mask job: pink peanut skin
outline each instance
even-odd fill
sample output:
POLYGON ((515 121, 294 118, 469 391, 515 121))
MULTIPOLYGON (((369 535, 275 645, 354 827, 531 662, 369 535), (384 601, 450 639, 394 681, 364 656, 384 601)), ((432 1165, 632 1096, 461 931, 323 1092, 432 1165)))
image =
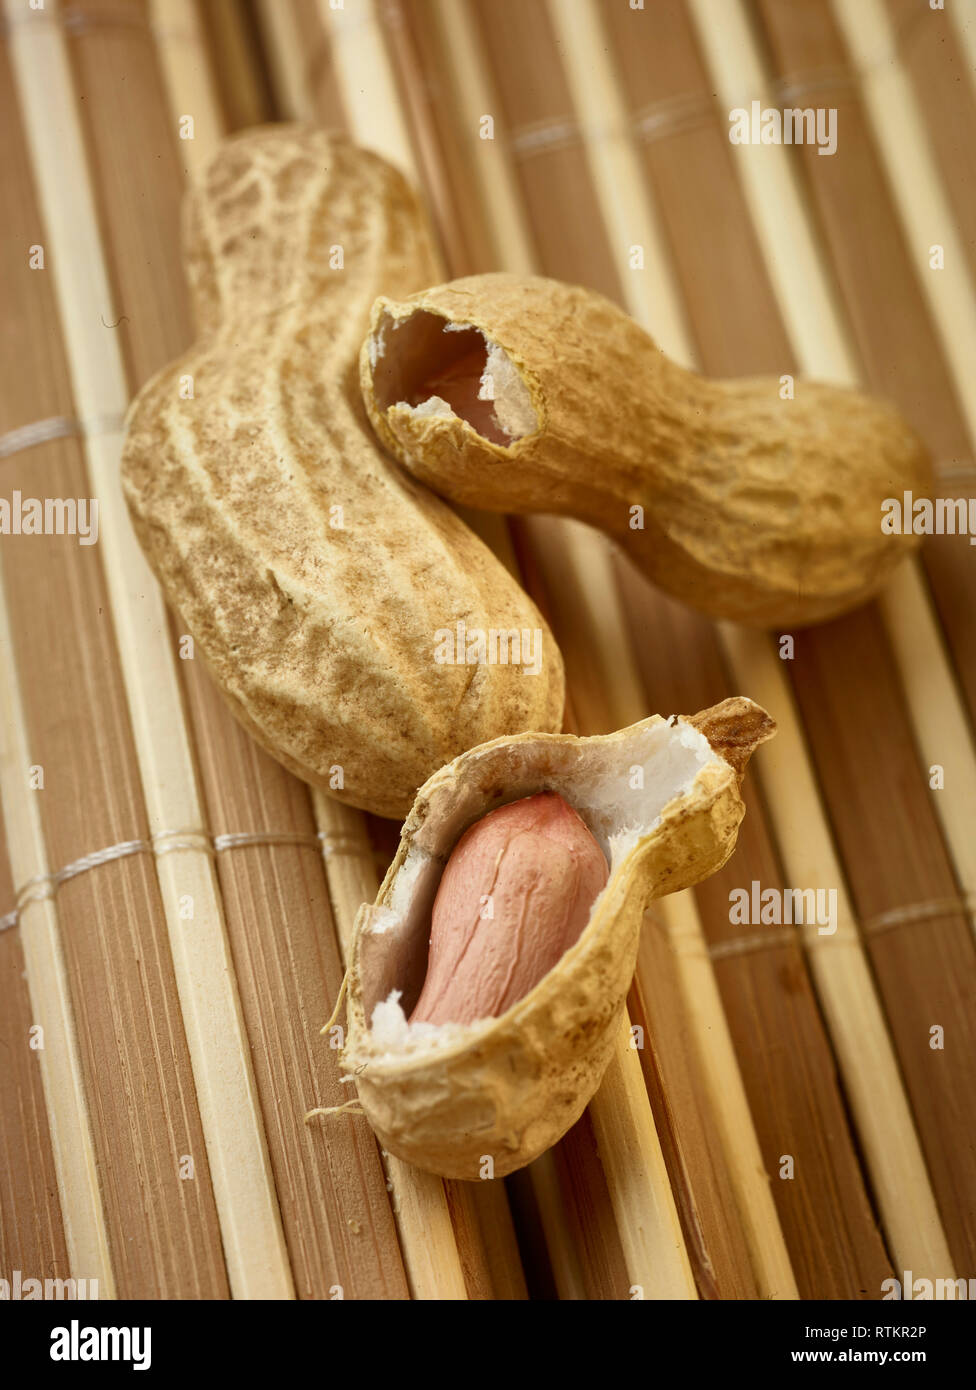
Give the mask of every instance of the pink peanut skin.
POLYGON ((498 1016, 526 995, 576 941, 589 920, 593 903, 608 881, 608 864, 601 849, 577 813, 557 793, 543 792, 511 803, 488 814, 465 831, 447 862, 433 907, 427 976, 410 1022, 467 1024, 481 1018, 498 1016), (490 900, 492 916, 486 916, 485 899, 490 900))

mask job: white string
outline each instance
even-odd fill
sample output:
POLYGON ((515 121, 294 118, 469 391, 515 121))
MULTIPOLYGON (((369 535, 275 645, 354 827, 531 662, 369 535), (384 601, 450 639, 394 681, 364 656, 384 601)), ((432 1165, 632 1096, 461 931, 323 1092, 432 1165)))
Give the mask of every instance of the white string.
POLYGON ((0 918, 0 933, 17 925, 21 911, 30 903, 52 899, 62 884, 92 869, 136 854, 151 853, 158 855, 176 852, 203 852, 209 854, 250 846, 294 846, 319 849, 326 858, 336 854, 364 854, 372 857, 371 847, 349 835, 320 832, 314 835, 297 832, 237 832, 210 836, 202 830, 189 829, 158 832, 151 840, 139 839, 127 840, 85 855, 49 874, 32 877, 19 886, 15 893, 16 908, 0 918))
POLYGON ((124 415, 112 414, 84 421, 67 417, 54 416, 35 421, 9 431, 0 436, 0 458, 4 458, 54 440, 69 437, 89 438, 104 434, 121 432, 124 426, 124 415))
MULTIPOLYGON (((865 919, 861 925, 864 933, 875 934, 903 925, 923 923, 940 917, 969 913, 976 909, 976 900, 969 897, 958 897, 937 899, 899 906, 865 919)), ((787 945, 796 939, 799 944, 798 927, 784 927, 739 938, 731 938, 708 946, 708 954, 714 960, 787 945)), ((846 929, 842 931, 814 935, 812 931, 804 938, 807 946, 856 937, 856 930, 846 929)), ((811 927, 816 924, 804 924, 811 927)))
MULTIPOLYGON (((828 67, 787 75, 771 81, 772 95, 783 107, 812 92, 833 89, 856 90, 863 80, 878 70, 901 60, 905 41, 925 12, 919 8, 893 32, 891 42, 864 63, 842 67, 828 67)), ((631 114, 628 127, 643 142, 660 139, 706 121, 717 106, 711 93, 696 90, 669 96, 648 104, 631 114)), ((579 140, 582 134, 579 124, 571 115, 540 120, 512 130, 509 144, 515 154, 524 157, 569 145, 579 140)), ((625 133, 607 128, 587 132, 591 137, 608 138, 625 133)))
POLYGON ((891 909, 867 919, 863 924, 864 932, 877 933, 902 925, 919 923, 937 918, 971 912, 976 908, 976 898, 959 896, 904 905, 891 909))

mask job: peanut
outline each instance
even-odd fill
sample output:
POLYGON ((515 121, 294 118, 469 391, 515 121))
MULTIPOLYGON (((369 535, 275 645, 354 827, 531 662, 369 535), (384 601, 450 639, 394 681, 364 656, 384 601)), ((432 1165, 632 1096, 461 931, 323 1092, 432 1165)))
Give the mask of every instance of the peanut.
POLYGON ((586 289, 538 278, 484 274, 430 289, 403 301, 378 300, 360 362, 364 399, 377 435, 415 477, 456 502, 491 510, 564 513, 605 528, 658 586, 712 616, 779 628, 829 619, 875 594, 917 538, 881 533, 884 498, 928 494, 933 474, 924 446, 893 407, 859 393, 824 384, 800 382, 793 399, 782 399, 779 378, 711 381, 669 362, 646 333, 613 303, 586 289))
POLYGON ((620 732, 591 738, 529 734, 495 740, 458 757, 425 782, 404 825, 398 852, 376 899, 357 916, 348 986, 348 1028, 342 1060, 371 1124, 386 1149, 413 1164, 448 1177, 477 1180, 489 1155, 497 1177, 527 1164, 563 1135, 582 1113, 608 1066, 634 970, 644 909, 652 899, 690 886, 720 867, 732 852, 744 809, 738 785, 752 751, 774 733, 773 720, 753 702, 738 697, 688 719, 653 717, 620 732), (504 900, 493 921, 472 920, 485 887, 504 900), (565 859, 579 876, 572 887, 559 880, 565 859), (432 921, 432 906, 444 894, 444 916, 432 921))
POLYGON ((351 804, 387 816, 403 817, 423 780, 464 747, 527 728, 558 729, 563 716, 563 675, 560 655, 537 610, 493 555, 444 503, 404 475, 379 449, 358 397, 356 358, 372 302, 382 289, 414 289, 433 279, 435 260, 419 203, 401 176, 385 162, 339 136, 279 125, 237 136, 223 144, 187 205, 186 261, 199 329, 195 345, 145 386, 129 411, 122 480, 135 528, 147 558, 235 714, 252 734, 291 771, 351 804), (469 630, 540 633, 540 673, 499 662, 437 664, 437 633, 469 630))
POLYGON ((469 1023, 484 1017, 496 1017, 529 992, 578 938, 608 877, 607 859, 577 813, 557 793, 543 792, 496 809, 468 829, 450 856, 434 902, 428 967, 424 988, 409 1021, 469 1023))

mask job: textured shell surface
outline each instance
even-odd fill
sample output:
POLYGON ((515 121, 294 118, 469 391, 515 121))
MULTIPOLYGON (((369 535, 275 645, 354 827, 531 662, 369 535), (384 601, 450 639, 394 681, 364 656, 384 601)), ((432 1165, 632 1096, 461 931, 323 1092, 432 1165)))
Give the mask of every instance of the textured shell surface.
POLYGON ((191 349, 146 384, 130 409, 123 455, 123 485, 137 534, 154 571, 238 718, 291 771, 351 804, 388 816, 403 816, 425 777, 464 748, 502 734, 561 727, 564 677, 560 655, 538 611, 497 559, 448 506, 400 470, 377 446, 359 396, 356 362, 371 303, 380 292, 408 292, 435 278, 435 262, 423 212, 404 178, 383 160, 335 134, 275 125, 225 141, 186 204, 185 255, 199 333, 191 349), (437 633, 471 628, 538 632, 543 655, 538 675, 514 664, 437 664, 437 633))
POLYGON ((634 562, 659 586, 710 615, 764 627, 821 622, 876 594, 893 567, 914 547, 918 538, 881 532, 884 499, 928 495, 932 486, 931 461, 919 438, 893 406, 860 392, 822 383, 797 381, 791 398, 776 377, 713 382, 668 360, 646 332, 616 305, 588 289, 541 278, 497 274, 469 277, 396 301, 378 300, 360 362, 365 403, 377 433, 414 476, 453 500, 471 506, 522 512, 555 511, 597 524, 616 536, 634 562), (410 401, 385 400, 378 389, 374 342, 382 334, 388 365, 411 339, 400 330, 418 313, 476 329, 515 366, 534 409, 536 428, 508 441, 483 437, 464 413, 417 411, 410 401))
POLYGON ((652 899, 690 886, 718 868, 732 852, 744 810, 738 784, 752 750, 774 733, 773 720, 753 702, 738 697, 688 720, 652 718, 610 735, 582 739, 567 735, 526 735, 494 741, 460 756, 425 783, 405 824, 398 852, 374 904, 363 907, 357 919, 348 993, 348 1034, 343 1060, 372 1126, 387 1149, 420 1167, 454 1178, 477 1180, 489 1156, 496 1177, 521 1167, 559 1139, 581 1114, 610 1063, 634 969, 644 910, 652 899), (390 1040, 376 1022, 392 996, 401 993, 406 1014, 422 986, 432 901, 445 863, 462 833, 490 809, 541 790, 557 791, 576 809, 608 857, 611 874, 580 937, 529 992, 498 1017, 463 1025, 422 1026, 390 1040))

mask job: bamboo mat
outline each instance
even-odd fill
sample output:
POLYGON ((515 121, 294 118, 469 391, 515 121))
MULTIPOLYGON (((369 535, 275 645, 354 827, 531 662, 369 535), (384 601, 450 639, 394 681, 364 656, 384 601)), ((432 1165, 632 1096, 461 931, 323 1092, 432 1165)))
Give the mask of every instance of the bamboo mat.
POLYGON ((361 1117, 305 1125, 304 1111, 348 1098, 322 1024, 333 1010, 358 902, 374 894, 397 830, 310 792, 247 739, 180 642, 122 516, 117 484, 120 417, 132 392, 191 339, 178 236, 181 193, 224 133, 266 120, 304 119, 343 129, 396 162, 424 191, 446 276, 502 268, 582 282, 620 301, 675 358, 715 375, 815 373, 891 395, 931 445, 944 496, 972 493, 976 348, 975 5, 954 0, 940 12, 912 0, 560 0, 47 0, 42 11, 8 0, 0 57, 3 328, 0 337, 0 459, 6 495, 101 498, 100 543, 82 548, 72 536, 0 539, 0 793, 5 830, 0 932, 0 1276, 98 1278, 102 1296, 212 1298, 879 1298, 888 1277, 976 1278, 976 782, 973 552, 965 537, 934 537, 875 605, 796 637, 793 659, 780 660, 778 638, 712 624, 649 588, 602 538, 573 522, 467 517, 537 598, 567 658, 569 727, 585 734, 747 693, 770 707, 781 727, 746 778, 747 815, 734 859, 697 890, 657 904, 647 916, 629 1018, 604 1087, 573 1132, 528 1169, 500 1183, 442 1183, 380 1152, 361 1117), (752 101, 837 108, 838 152, 730 145, 727 112, 752 101), (728 894, 751 885, 836 889, 839 931, 731 925, 728 894), (944 247, 945 270, 929 268, 931 244, 944 247))

